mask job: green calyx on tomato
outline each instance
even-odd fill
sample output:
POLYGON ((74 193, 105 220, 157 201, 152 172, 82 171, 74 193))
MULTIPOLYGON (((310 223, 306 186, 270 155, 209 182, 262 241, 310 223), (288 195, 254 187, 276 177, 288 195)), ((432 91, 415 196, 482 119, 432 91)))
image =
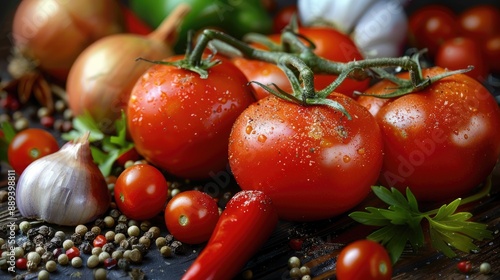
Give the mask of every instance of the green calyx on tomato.
POLYGON ((191 11, 184 19, 180 27, 177 44, 173 48, 178 53, 184 53, 187 46, 188 33, 192 31, 196 32, 204 28, 209 27, 223 30, 232 36, 240 38, 245 34, 252 32, 268 34, 272 31, 272 18, 262 4, 260 0, 241 0, 237 1, 221 0, 131 0, 129 3, 132 10, 143 20, 153 27, 157 27, 179 4, 183 3, 187 4, 191 7, 191 11))

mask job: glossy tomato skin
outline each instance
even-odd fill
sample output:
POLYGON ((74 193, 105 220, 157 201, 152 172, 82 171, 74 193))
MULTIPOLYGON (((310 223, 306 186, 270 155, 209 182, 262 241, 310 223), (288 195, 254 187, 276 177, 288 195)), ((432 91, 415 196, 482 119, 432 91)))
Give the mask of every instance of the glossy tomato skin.
POLYGON ((168 203, 165 209, 165 221, 168 231, 179 241, 189 244, 199 244, 208 241, 214 229, 219 217, 219 212, 217 203, 211 196, 203 192, 195 190, 191 190, 182 192, 174 196, 168 203))
POLYGON ((489 73, 489 69, 488 64, 485 59, 485 55, 481 47, 481 44, 471 38, 463 37, 457 37, 450 39, 443 42, 438 49, 435 58, 435 65, 452 70, 466 69, 470 65, 474 66, 474 69, 465 73, 467 75, 480 81, 484 81, 489 73))
POLYGON ((278 215, 275 209, 272 201, 265 193, 258 191, 240 191, 231 198, 222 213, 216 226, 214 231, 207 244, 189 268, 182 278, 182 280, 214 279, 234 279, 249 260, 262 246, 266 242, 273 232, 278 222, 278 215))
POLYGON ((486 58, 486 59, 489 64, 490 69, 493 73, 498 74, 500 73, 500 63, 497 62, 500 61, 500 32, 499 34, 491 37, 486 40, 483 47, 486 58))
POLYGON ((380 131, 375 120, 368 111, 351 98, 341 94, 333 93, 330 98, 342 104, 351 115, 353 120, 348 120, 342 113, 326 106, 310 106, 306 107, 271 96, 260 100, 242 113, 235 123, 230 137, 229 150, 230 167, 240 187, 245 190, 260 190, 270 196, 282 220, 307 221, 329 218, 344 212, 354 206, 366 197, 379 174, 382 162, 383 146, 380 131))
MULTIPOLYGON (((199 74, 173 66, 161 65, 154 65, 138 80, 131 94, 127 110, 127 119, 129 131, 138 152, 150 162, 176 176, 191 179, 201 179, 210 178, 211 173, 226 169, 227 163, 227 150, 228 138, 233 122, 244 109, 255 101, 252 91, 247 80, 241 71, 228 61, 220 58, 223 62, 209 69, 207 79, 200 78, 199 74)), ((168 59, 172 61, 181 59, 185 56, 175 56, 168 59)))
POLYGON ((496 6, 490 5, 476 5, 466 10, 458 16, 458 20, 460 28, 461 34, 466 37, 468 37, 480 42, 486 39, 495 35, 500 34, 500 10, 496 6))
MULTIPOLYGON (((299 33, 311 40, 315 45, 314 53, 319 56, 332 61, 341 62, 347 62, 357 60, 362 60, 363 56, 354 43, 348 36, 334 29, 325 27, 299 27, 299 33)), ((270 85, 273 83, 286 92, 291 92, 292 88, 288 79, 284 73, 277 65, 261 61, 256 61, 239 57, 232 60, 236 65, 245 75, 249 81, 256 81, 274 88, 270 85)), ((348 78, 337 87, 335 91, 346 95, 353 98, 353 91, 362 91, 369 87, 369 79, 360 81, 348 78)), ((325 74, 314 74, 314 83, 316 90, 322 90, 336 79, 337 75, 325 74)), ((270 94, 257 84, 252 84, 258 100, 259 99, 266 97, 270 94)), ((280 34, 272 34, 267 36, 274 42, 280 42, 280 34)), ((253 46, 260 49, 265 49, 262 45, 254 44, 253 46)))
MULTIPOLYGON (((420 91, 383 102, 374 97, 361 96, 358 100, 359 104, 370 108, 381 128, 385 146, 384 162, 380 177, 382 184, 387 187, 395 187, 404 192, 408 186, 418 199, 425 201, 437 201, 459 197, 469 192, 485 180, 494 167, 500 152, 500 111, 492 95, 478 81, 460 73, 440 80, 420 91), (374 102, 379 104, 372 108, 374 102)), ((365 92, 378 95, 386 92, 395 85, 387 81, 381 81, 365 92)), ((423 75, 432 77, 446 70, 435 67, 423 70, 423 75)), ((407 72, 400 77, 408 78, 407 72)))
POLYGON ((351 243, 342 249, 337 259, 336 270, 337 279, 342 280, 390 280, 392 277, 392 266, 390 258, 385 248, 380 244, 374 241, 365 239, 367 240, 359 240, 351 243))
POLYGON ((145 164, 137 164, 126 169, 120 174, 115 183, 114 192, 115 201, 119 210, 129 218, 141 221, 152 218, 157 215, 163 210, 168 199, 168 184, 163 174, 158 169, 151 165, 145 164))
POLYGON ((54 136, 45 130, 37 128, 29 128, 17 133, 9 144, 7 152, 9 163, 16 172, 17 174, 21 174, 27 166, 37 159, 49 154, 53 153, 59 150, 59 146, 57 141, 54 136))

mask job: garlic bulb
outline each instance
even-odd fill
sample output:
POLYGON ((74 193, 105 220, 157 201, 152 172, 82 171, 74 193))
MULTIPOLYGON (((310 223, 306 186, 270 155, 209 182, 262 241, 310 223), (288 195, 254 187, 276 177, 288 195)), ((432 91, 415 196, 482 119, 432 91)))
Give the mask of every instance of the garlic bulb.
POLYGON ((365 58, 382 57, 394 57, 402 54, 403 49, 406 38, 407 26, 407 17, 403 7, 409 0, 361 0, 357 1, 345 0, 298 0, 297 4, 300 21, 305 26, 323 25, 330 26, 346 34, 350 35, 357 46, 362 52, 365 58))
POLYGON ((87 133, 83 137, 71 142, 66 143, 59 151, 41 158, 30 164, 20 176, 16 189, 16 204, 20 212, 24 217, 41 219, 54 224, 69 226, 87 223, 98 217, 108 209, 110 201, 110 194, 104 177, 92 158, 87 133))

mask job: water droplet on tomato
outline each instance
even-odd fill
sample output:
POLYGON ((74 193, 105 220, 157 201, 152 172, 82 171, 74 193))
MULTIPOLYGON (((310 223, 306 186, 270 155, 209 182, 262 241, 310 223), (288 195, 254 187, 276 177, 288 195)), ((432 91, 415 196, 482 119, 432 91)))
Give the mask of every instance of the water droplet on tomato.
POLYGON ((348 155, 344 155, 343 158, 343 162, 345 163, 349 163, 351 159, 348 155))
POLYGON ((259 135, 257 139, 259 142, 263 143, 267 140, 267 136, 266 136, 262 134, 260 135, 259 135))
POLYGON ((249 125, 245 128, 245 130, 246 134, 250 134, 253 130, 253 127, 249 125))

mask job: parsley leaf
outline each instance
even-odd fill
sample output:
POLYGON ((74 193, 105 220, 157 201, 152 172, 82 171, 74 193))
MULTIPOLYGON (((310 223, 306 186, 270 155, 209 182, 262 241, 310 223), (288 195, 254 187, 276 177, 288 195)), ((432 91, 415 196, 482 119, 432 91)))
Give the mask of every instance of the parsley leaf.
MULTIPOLYGON (((431 246, 449 257, 457 256, 453 248, 466 252, 479 249, 473 242, 493 237, 491 231, 487 229, 487 225, 470 221, 472 214, 468 212, 456 212, 458 207, 466 202, 473 201, 469 199, 457 199, 434 210, 423 213, 419 211, 417 200, 408 187, 406 191, 406 198, 401 192, 394 188, 388 189, 382 186, 373 186, 372 189, 375 195, 384 202, 390 206, 386 209, 371 207, 365 208, 366 212, 360 211, 353 212, 349 216, 357 222, 367 225, 381 227, 366 237, 381 243, 386 247, 393 263, 397 262, 408 242, 415 251, 424 246, 424 234, 421 223, 424 219, 428 221, 431 246)), ((491 186, 491 182, 488 182, 483 191, 487 194, 491 186)), ((476 195, 475 199, 481 195, 476 195)))
POLYGON ((91 151, 93 159, 99 167, 104 176, 110 175, 115 162, 121 155, 134 147, 133 142, 129 142, 126 138, 126 117, 124 112, 122 110, 121 118, 115 121, 115 135, 108 135, 100 129, 98 123, 94 120, 90 114, 85 114, 78 116, 73 119, 73 125, 74 129, 62 135, 63 139, 68 141, 79 137, 90 130, 90 135, 89 140, 91 144, 91 151))

